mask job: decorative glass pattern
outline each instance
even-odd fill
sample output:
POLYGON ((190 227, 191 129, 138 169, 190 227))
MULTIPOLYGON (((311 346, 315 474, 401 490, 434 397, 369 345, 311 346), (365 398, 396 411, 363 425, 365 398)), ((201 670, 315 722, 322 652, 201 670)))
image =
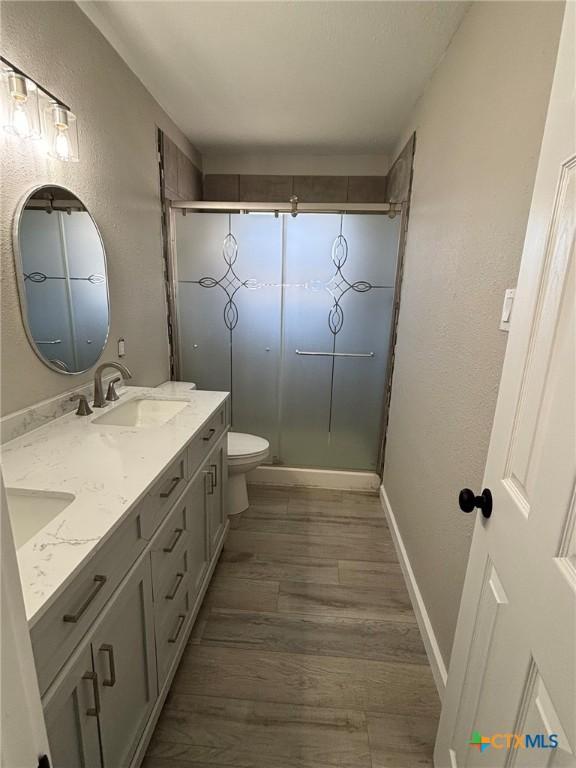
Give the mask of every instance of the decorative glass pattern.
POLYGON ((39 271, 35 271, 28 274, 24 272, 24 281, 28 280, 35 283, 42 283, 48 280, 65 280, 86 281, 92 284, 100 284, 104 283, 106 278, 100 274, 92 274, 87 277, 81 277, 51 276, 39 271))
POLYGON ((376 469, 385 389, 389 334, 392 319, 399 223, 382 216, 359 215, 301 214, 298 218, 200 213, 176 218, 182 377, 208 389, 230 389, 233 399, 233 429, 262 435, 270 439, 274 461, 293 465, 353 469, 376 469))
POLYGON ((231 231, 231 216, 229 216, 229 231, 224 239, 222 247, 222 256, 227 268, 224 274, 218 279, 209 276, 203 277, 197 281, 191 280, 185 280, 179 281, 197 284, 204 288, 220 287, 226 295, 227 299, 223 312, 224 324, 231 333, 236 326, 239 318, 237 305, 233 299, 240 288, 248 286, 254 282, 250 280, 242 281, 233 268, 238 256, 238 243, 231 231))

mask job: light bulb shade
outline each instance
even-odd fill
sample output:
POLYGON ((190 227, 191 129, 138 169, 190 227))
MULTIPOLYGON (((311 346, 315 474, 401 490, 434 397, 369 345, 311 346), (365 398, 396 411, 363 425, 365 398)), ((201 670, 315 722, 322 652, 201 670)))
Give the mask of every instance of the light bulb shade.
POLYGON ((35 84, 23 75, 7 68, 1 73, 0 94, 1 125, 5 131, 20 138, 27 138, 40 139, 42 134, 38 90, 35 84))
POLYGON ((79 158, 78 149, 78 143, 77 124, 75 115, 57 102, 51 102, 46 108, 44 113, 45 121, 45 136, 48 154, 53 157, 65 162, 77 162, 79 158))

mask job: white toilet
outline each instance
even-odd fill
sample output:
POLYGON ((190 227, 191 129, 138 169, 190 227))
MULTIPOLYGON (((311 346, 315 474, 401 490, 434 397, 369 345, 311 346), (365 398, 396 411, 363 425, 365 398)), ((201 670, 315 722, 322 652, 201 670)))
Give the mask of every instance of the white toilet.
POLYGON ((254 435, 234 432, 229 432, 227 441, 228 453, 228 515, 235 515, 247 509, 249 505, 246 481, 246 474, 259 466, 267 457, 269 453, 269 442, 265 439, 254 435))

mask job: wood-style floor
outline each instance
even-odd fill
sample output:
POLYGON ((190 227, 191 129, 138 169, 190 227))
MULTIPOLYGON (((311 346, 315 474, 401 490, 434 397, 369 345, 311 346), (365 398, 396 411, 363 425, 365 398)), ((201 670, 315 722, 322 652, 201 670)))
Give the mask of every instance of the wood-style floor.
POLYGON ((432 753, 439 712, 439 700, 410 601, 378 497, 360 493, 251 486, 251 507, 233 522, 214 577, 148 749, 145 768, 418 768, 432 765, 432 753))

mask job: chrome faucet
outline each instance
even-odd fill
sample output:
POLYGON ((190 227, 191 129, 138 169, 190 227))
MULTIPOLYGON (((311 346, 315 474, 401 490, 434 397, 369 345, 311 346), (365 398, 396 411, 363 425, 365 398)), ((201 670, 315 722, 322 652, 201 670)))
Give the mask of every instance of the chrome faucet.
POLYGON ((128 368, 121 364, 113 361, 103 363, 95 370, 94 377, 94 400, 93 407, 102 408, 107 406, 108 402, 103 393, 102 375, 105 370, 109 368, 113 368, 121 373, 124 379, 128 379, 132 378, 132 375, 128 368))

